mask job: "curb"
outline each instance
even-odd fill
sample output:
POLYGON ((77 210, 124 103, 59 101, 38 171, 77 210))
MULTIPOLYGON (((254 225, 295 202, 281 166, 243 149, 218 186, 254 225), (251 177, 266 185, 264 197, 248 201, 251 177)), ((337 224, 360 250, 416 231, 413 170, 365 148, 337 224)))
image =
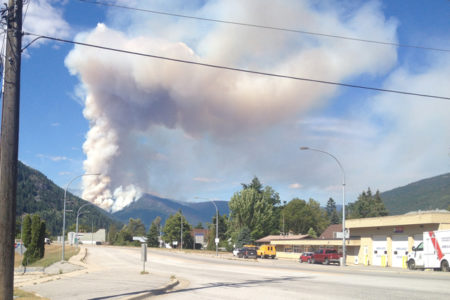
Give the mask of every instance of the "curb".
POLYGON ((172 289, 178 285, 180 283, 178 279, 173 279, 172 281, 167 284, 159 288, 151 290, 147 292, 142 293, 136 296, 132 296, 124 299, 129 300, 142 300, 152 296, 160 295, 172 289))

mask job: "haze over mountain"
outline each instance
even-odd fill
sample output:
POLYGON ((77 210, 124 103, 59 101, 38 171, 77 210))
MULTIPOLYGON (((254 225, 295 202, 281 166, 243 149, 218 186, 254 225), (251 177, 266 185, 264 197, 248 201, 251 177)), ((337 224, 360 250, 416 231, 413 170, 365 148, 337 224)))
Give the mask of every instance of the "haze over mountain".
POLYGON ((423 210, 446 209, 450 206, 450 173, 445 174, 425 179, 411 183, 405 186, 396 188, 382 193, 380 195, 390 215, 396 215, 406 213, 410 211, 423 210))
MULTIPOLYGON (((144 194, 141 198, 123 209, 112 214, 124 223, 128 222, 129 218, 140 218, 143 223, 148 227, 154 219, 158 216, 162 217, 163 223, 171 215, 177 213, 180 209, 183 214, 191 225, 196 226, 199 222, 203 222, 204 227, 207 222, 211 223, 213 216, 217 213, 212 202, 180 202, 169 199, 163 198, 148 194, 144 194)), ((214 201, 218 208, 220 216, 224 214, 229 215, 228 201, 214 201)))

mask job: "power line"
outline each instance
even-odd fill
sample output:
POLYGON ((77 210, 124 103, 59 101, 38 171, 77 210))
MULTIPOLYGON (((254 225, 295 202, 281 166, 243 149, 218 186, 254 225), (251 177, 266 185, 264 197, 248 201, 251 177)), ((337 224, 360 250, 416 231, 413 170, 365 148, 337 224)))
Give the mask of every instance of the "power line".
POLYGON ((232 67, 203 63, 192 61, 173 58, 149 54, 114 48, 98 45, 80 42, 53 37, 24 32, 24 35, 28 35, 37 37, 32 42, 22 49, 23 52, 33 42, 41 38, 67 43, 89 47, 105 50, 146 57, 181 63, 201 66, 206 67, 247 73, 272 77, 296 80, 317 83, 339 86, 385 92, 414 96, 424 97, 445 100, 450 100, 450 97, 439 96, 435 95, 416 93, 390 89, 386 89, 366 86, 342 83, 335 82, 315 79, 292 76, 272 73, 250 70, 232 67))
POLYGON ((450 52, 450 49, 437 48, 431 47, 404 44, 374 40, 330 34, 301 30, 270 26, 246 23, 242 22, 231 21, 208 18, 185 15, 154 10, 145 9, 121 5, 92 0, 79 0, 80 2, 118 8, 131 10, 149 13, 190 19, 197 20, 220 23, 250 27, 257 28, 295 33, 341 39, 353 41, 399 47, 411 48, 443 52, 450 52))

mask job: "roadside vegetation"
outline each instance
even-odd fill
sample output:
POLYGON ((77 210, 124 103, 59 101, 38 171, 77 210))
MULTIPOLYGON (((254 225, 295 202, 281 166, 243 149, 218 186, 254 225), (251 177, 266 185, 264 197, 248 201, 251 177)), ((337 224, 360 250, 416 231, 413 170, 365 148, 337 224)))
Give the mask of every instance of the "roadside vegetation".
POLYGON ((36 295, 36 294, 24 291, 17 288, 15 288, 14 291, 14 299, 29 300, 49 300, 48 298, 44 298, 36 295))
MULTIPOLYGON (((61 261, 62 247, 60 244, 45 245, 45 254, 43 258, 27 265, 29 267, 47 267, 59 261, 61 261)), ((69 260, 73 256, 79 253, 79 249, 73 246, 69 246, 65 245, 65 260, 69 260)), ((16 253, 15 256, 15 267, 20 267, 22 263, 24 257, 16 253)))
MULTIPOLYGON (((319 202, 313 199, 304 200, 299 198, 295 198, 289 201, 281 201, 279 195, 272 187, 263 185, 255 176, 249 184, 243 183, 241 190, 236 192, 229 201, 230 215, 218 215, 218 228, 219 248, 230 251, 235 247, 241 247, 246 244, 252 244, 257 240, 268 235, 307 234, 313 238, 317 238, 331 224, 341 224, 342 210, 338 211, 336 202, 330 197, 325 208, 321 207, 319 202)), ((162 240, 176 249, 181 247, 181 230, 183 230, 182 245, 183 249, 198 249, 200 245, 195 245, 191 233, 193 226, 188 223, 181 210, 167 218, 163 226, 160 216, 154 219, 147 233, 144 225, 140 219, 134 219, 130 218, 129 223, 120 230, 113 226, 109 230, 108 239, 111 244, 118 245, 128 245, 139 246, 141 242, 132 240, 133 236, 146 236, 148 247, 159 247, 158 237, 162 232, 162 240)), ((382 216, 389 215, 378 191, 374 195, 369 188, 361 193, 357 201, 348 205, 346 212, 346 218, 360 218, 382 216)), ((207 238, 207 250, 215 250, 216 226, 216 215, 214 215, 210 223, 205 224, 210 233, 207 238)), ((203 224, 198 224, 194 228, 203 228, 203 224)))

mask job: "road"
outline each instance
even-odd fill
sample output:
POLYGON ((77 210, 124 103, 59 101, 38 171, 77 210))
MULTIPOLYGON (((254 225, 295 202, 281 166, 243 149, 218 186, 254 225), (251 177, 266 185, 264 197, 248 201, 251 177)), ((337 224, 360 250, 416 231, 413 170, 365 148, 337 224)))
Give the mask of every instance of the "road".
MULTIPOLYGON (((95 263, 96 270, 86 274, 27 288, 51 299, 116 299, 149 289, 149 280, 155 280, 162 285, 172 274, 180 280, 180 284, 175 290, 153 297, 159 299, 314 299, 449 299, 450 273, 359 267, 345 267, 303 264, 293 261, 279 259, 273 260, 255 260, 233 259, 230 254, 217 258, 213 255, 202 255, 160 250, 149 250, 147 266, 150 275, 136 275, 142 268, 139 259, 139 248, 101 247, 89 248, 91 263, 95 263), (78 289, 87 291, 81 296, 69 291, 78 289), (109 291, 101 296, 99 291, 109 291), (50 294, 56 289, 58 294, 50 294)), ((158 285, 152 282, 153 286, 158 285)))

